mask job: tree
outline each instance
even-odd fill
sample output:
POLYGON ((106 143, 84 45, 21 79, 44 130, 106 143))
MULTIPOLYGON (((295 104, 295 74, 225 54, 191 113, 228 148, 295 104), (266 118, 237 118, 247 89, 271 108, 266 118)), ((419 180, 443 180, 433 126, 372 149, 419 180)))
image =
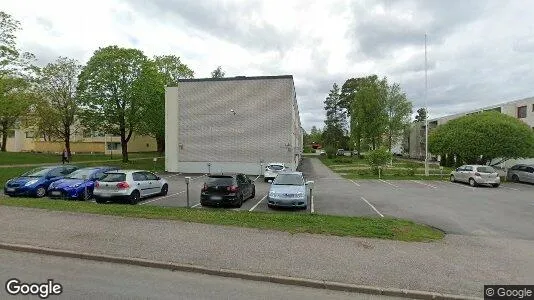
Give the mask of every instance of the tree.
POLYGON ((321 144, 323 143, 322 130, 317 128, 316 126, 312 126, 311 130, 310 131, 309 137, 312 143, 317 143, 321 144))
POLYGON ((115 46, 109 46, 95 51, 93 55, 84 67, 80 73, 77 92, 83 109, 82 118, 84 125, 93 129, 120 135, 123 162, 128 162, 128 143, 132 135, 142 124, 142 120, 147 114, 147 98, 151 96, 154 90, 154 86, 161 83, 157 79, 157 70, 142 51, 136 49, 122 48, 115 46))
POLYGON ((222 69, 221 66, 218 66, 215 70, 211 72, 212 79, 213 78, 221 78, 225 77, 225 73, 222 69))
POLYGON ((25 79, 21 77, 14 77, 6 75, 1 75, 0 80, 0 131, 2 138, 0 149, 4 153, 7 149, 7 139, 10 130, 14 129, 16 125, 29 111, 34 99, 30 89, 30 83, 25 79))
POLYGON ((439 126, 430 133, 429 138, 429 151, 436 154, 449 155, 457 159, 457 164, 465 164, 486 163, 498 158, 503 159, 534 157, 534 133, 530 127, 525 123, 513 117, 497 112, 483 112, 483 113, 464 116, 450 121, 444 124, 439 126))
POLYGON ((417 116, 416 114, 414 122, 424 122, 426 120, 427 116, 426 109, 424 108, 419 108, 417 111, 417 116))
POLYGON ((59 57, 55 62, 47 64, 41 71, 39 83, 39 89, 42 100, 37 109, 38 114, 36 120, 36 126, 41 134, 51 137, 57 137, 62 139, 69 156, 71 155, 70 142, 72 127, 76 122, 75 118, 78 112, 79 102, 76 94, 77 80, 82 67, 76 60, 65 57, 59 57))
POLYGON ((143 119, 138 133, 150 135, 156 139, 157 145, 157 151, 161 153, 165 152, 165 86, 177 86, 179 79, 194 77, 194 72, 186 65, 182 63, 179 57, 172 55, 165 55, 161 56, 155 56, 152 61, 154 68, 160 73, 150 80, 159 84, 152 86, 156 90, 144 92, 152 94, 148 97, 148 102, 146 108, 147 115, 143 119))
POLYGON ((346 113, 340 104, 340 90, 337 84, 335 82, 329 94, 326 98, 324 102, 325 106, 326 114, 325 126, 323 134, 323 142, 328 145, 334 145, 339 148, 341 145, 340 143, 345 140, 346 113))
POLYGON ((387 90, 386 105, 386 109, 388 118, 387 127, 387 136, 389 149, 391 152, 393 144, 402 139, 406 129, 409 125, 412 112, 412 105, 400 88, 399 84, 395 83, 388 86, 387 90))
POLYGON ((368 153, 367 158, 369 164, 372 168, 374 173, 378 173, 379 175, 378 169, 384 166, 391 161, 392 157, 392 153, 385 148, 381 147, 368 153))

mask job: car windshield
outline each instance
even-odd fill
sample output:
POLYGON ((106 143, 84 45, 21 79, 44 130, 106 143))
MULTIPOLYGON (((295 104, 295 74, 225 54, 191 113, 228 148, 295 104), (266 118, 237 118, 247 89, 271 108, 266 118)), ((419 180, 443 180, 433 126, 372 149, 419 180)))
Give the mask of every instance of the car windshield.
POLYGON ((496 172, 494 168, 488 166, 485 166, 481 167, 477 167, 477 171, 483 173, 494 173, 496 172))
POLYGON ((34 169, 21 175, 21 177, 43 177, 53 168, 38 168, 34 169))
POLYGON ((284 169, 284 166, 280 165, 269 165, 268 168, 272 170, 279 170, 277 171, 284 169))
POLYGON ((107 173, 98 181, 105 182, 118 182, 125 181, 126 179, 126 174, 122 173, 107 173))
POLYGON ((275 185, 303 185, 304 181, 302 176, 297 174, 279 174, 275 179, 272 184, 275 185))
POLYGON ((209 177, 206 182, 207 185, 210 186, 229 186, 233 184, 233 178, 228 176, 224 177, 209 177))
POLYGON ((71 179, 87 179, 91 177, 91 174, 96 170, 94 169, 80 169, 70 174, 66 177, 64 178, 71 179))

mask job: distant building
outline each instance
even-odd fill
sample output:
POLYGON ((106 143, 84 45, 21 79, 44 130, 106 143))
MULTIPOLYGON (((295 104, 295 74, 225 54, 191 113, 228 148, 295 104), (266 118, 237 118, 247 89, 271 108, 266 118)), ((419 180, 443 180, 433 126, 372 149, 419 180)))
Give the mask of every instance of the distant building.
POLYGON ((303 131, 301 125, 293 75, 275 76, 188 79, 180 80, 177 87, 167 87, 166 92, 166 158, 165 167, 168 172, 201 173, 240 172, 252 175, 263 174, 266 164, 273 162, 284 163, 295 170, 300 162, 303 150, 303 131))
MULTIPOLYGON (((521 120, 530 126, 534 131, 534 97, 522 99, 499 104, 485 107, 461 113, 428 120, 429 133, 439 125, 444 124, 449 121, 464 116, 489 111, 495 111, 512 116, 521 120)), ((409 156, 412 158, 425 159, 425 122, 420 122, 418 123, 414 123, 410 132, 409 143, 409 156)), ((430 155, 432 160, 437 160, 439 156, 435 155, 430 155)), ((515 162, 515 160, 507 162, 507 165, 515 162)))

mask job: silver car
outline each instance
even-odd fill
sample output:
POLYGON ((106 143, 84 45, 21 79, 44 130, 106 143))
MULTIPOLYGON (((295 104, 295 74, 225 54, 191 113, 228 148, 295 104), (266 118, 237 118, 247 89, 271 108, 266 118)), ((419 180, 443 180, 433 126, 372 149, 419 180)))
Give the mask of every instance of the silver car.
POLYGON ((275 207, 289 207, 307 209, 308 191, 308 186, 314 183, 311 181, 305 182, 302 172, 285 172, 279 174, 273 181, 270 188, 268 196, 268 207, 272 208, 275 207))
POLYGON ((270 180, 274 180, 280 172, 283 172, 287 170, 287 169, 284 163, 270 163, 266 166, 264 174, 264 181, 266 182, 270 180))
POLYGON ((518 182, 534 183, 534 165, 519 164, 513 166, 508 170, 507 175, 507 180, 518 182))
POLYGON ((485 165, 464 165, 451 172, 450 177, 450 182, 464 182, 469 184, 474 187, 483 184, 490 185, 497 188, 500 184, 500 178, 497 172, 493 167, 485 165))
POLYGON ((158 195, 166 195, 168 192, 168 182, 151 172, 143 170, 120 170, 116 171, 106 172, 104 176, 97 181, 96 181, 93 192, 94 197, 97 203, 104 203, 108 201, 119 200, 124 200, 131 204, 136 204, 143 198, 158 195))

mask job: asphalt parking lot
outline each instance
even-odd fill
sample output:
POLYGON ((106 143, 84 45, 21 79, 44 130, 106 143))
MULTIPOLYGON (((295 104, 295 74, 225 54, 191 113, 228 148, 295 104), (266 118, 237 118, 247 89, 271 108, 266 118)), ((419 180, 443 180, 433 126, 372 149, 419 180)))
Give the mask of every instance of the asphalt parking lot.
MULTIPOLYGON (((356 216, 396 217, 409 219, 439 228, 448 233, 471 235, 494 236, 503 236, 524 239, 534 240, 534 185, 511 183, 503 183, 499 188, 483 187, 471 187, 465 184, 436 180, 423 181, 413 180, 347 180, 334 173, 316 159, 305 158, 301 167, 306 179, 314 181, 313 200, 307 211, 300 210, 288 210, 294 213, 306 213, 312 210, 317 213, 326 214, 356 216)), ((139 205, 152 205, 182 207, 186 207, 186 186, 183 174, 163 175, 170 183, 169 194, 165 197, 152 198, 142 201, 139 205)), ((256 197, 245 202, 241 208, 229 208, 235 210, 281 212, 286 210, 273 210, 267 207, 266 198, 270 184, 263 182, 263 177, 251 177, 256 186, 256 197)), ((199 209, 222 209, 220 208, 204 208, 199 204, 200 192, 205 177, 201 174, 193 174, 190 186, 190 206, 199 209)))

